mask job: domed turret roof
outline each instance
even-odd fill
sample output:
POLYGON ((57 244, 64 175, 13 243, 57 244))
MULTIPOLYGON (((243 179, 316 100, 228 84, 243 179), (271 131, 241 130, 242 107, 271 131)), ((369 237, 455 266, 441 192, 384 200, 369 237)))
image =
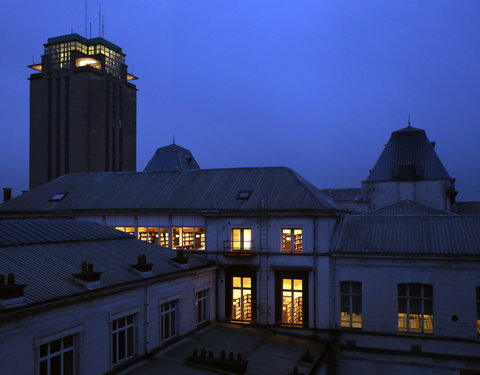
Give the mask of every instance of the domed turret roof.
POLYGON ((190 151, 173 143, 174 144, 157 149, 155 153, 144 169, 144 172, 157 172, 164 171, 187 170, 191 170, 200 169, 200 167, 190 151))

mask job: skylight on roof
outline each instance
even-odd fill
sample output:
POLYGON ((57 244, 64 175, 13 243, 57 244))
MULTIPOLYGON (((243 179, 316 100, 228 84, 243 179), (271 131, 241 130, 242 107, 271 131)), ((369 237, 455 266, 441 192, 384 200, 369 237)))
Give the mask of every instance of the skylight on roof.
POLYGON ((51 196, 50 201, 60 201, 65 198, 68 194, 69 193, 59 193, 55 194, 52 198, 51 196))
POLYGON ((240 191, 237 197, 237 199, 241 199, 246 200, 250 198, 252 191, 240 191))

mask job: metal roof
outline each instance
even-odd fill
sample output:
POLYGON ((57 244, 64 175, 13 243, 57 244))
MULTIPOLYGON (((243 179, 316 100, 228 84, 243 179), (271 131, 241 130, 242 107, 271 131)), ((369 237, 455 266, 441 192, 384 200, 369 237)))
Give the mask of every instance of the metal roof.
POLYGON ((345 216, 340 225, 333 248, 334 253, 385 254, 414 254, 437 255, 480 255, 480 216, 379 216, 359 215, 357 216, 345 216))
POLYGON ((406 127, 392 133, 390 139, 370 173, 367 180, 372 181, 382 181, 397 180, 399 173, 399 166, 404 165, 413 165, 417 167, 418 179, 448 179, 450 178, 447 172, 435 151, 433 145, 428 139, 424 130, 411 127, 406 127))
POLYGON ((92 222, 88 222, 65 220, 14 220, 10 221, 0 221, 0 247, 61 242, 86 241, 127 238, 131 237, 129 234, 104 226, 92 222))
MULTIPOLYGON (((48 221, 50 228, 45 227, 45 222, 34 220, 25 220, 22 226, 20 221, 4 222, 0 223, 3 230, 2 234, 10 234, 10 238, 18 238, 17 243, 24 239, 20 232, 27 228, 36 234, 46 229, 49 235, 54 235, 57 229, 63 228, 68 234, 58 232, 58 241, 54 243, 42 243, 43 239, 39 239, 38 243, 0 247, 0 274, 14 273, 16 284, 27 284, 24 292, 25 300, 27 304, 51 300, 88 292, 85 287, 75 282, 72 274, 80 272, 82 262, 86 261, 94 264, 94 271, 102 272, 100 280, 100 288, 137 281, 144 278, 131 270, 130 265, 136 264, 138 254, 145 254, 149 263, 153 263, 152 271, 154 276, 170 274, 183 271, 180 266, 170 260, 176 255, 175 251, 140 241, 129 235, 118 238, 112 237, 108 232, 117 232, 100 224, 71 221, 70 226, 66 226, 64 221, 48 221), (93 229, 92 240, 86 240, 84 235, 81 235, 82 240, 78 242, 66 239, 69 234, 74 239, 76 229, 81 232, 87 228, 93 229)), ((188 256, 188 265, 192 268, 211 265, 212 263, 197 256, 188 256)))
POLYGON ((125 210, 168 212, 176 210, 190 212, 213 210, 253 211, 258 210, 282 210, 325 211, 342 210, 332 199, 290 169, 283 167, 256 168, 206 169, 171 172, 118 172, 64 175, 14 199, 0 205, 0 214, 63 212, 125 210), (240 191, 251 191, 249 199, 238 199, 240 191), (52 197, 59 193, 69 193, 60 201, 51 201, 52 197))
POLYGON ((338 202, 341 201, 360 201, 361 199, 361 188, 336 188, 332 189, 323 189, 321 190, 333 199, 338 202))
POLYGON ((457 202, 457 210, 459 214, 464 215, 475 215, 480 216, 480 202, 457 202))
POLYGON ((417 216, 448 215, 456 215, 455 213, 438 209, 421 204, 408 199, 374 210, 363 213, 361 215, 380 216, 417 216))
POLYGON ((145 167, 144 172, 158 172, 165 171, 188 170, 200 169, 199 165, 189 150, 174 144, 157 149, 154 155, 145 167))

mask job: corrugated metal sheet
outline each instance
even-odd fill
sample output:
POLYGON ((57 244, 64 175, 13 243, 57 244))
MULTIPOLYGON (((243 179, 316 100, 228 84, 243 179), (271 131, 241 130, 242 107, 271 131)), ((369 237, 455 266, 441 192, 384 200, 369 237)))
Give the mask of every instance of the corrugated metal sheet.
POLYGON ((446 179, 450 178, 447 172, 426 135, 424 130, 411 127, 409 127, 393 132, 389 141, 385 147, 374 167, 370 172, 367 180, 376 181, 395 180, 398 173, 398 166, 404 164, 412 164, 423 169, 423 179, 446 179))
POLYGON ((144 172, 156 172, 200 169, 199 165, 189 150, 174 144, 157 149, 154 155, 145 167, 144 172))
POLYGON ((380 216, 436 216, 440 215, 442 216, 447 215, 451 216, 456 214, 452 212, 437 209, 432 207, 426 206, 410 200, 406 199, 397 203, 364 213, 361 215, 380 216))
POLYGON ((384 254, 417 254, 440 255, 480 255, 480 217, 467 216, 362 216, 346 216, 342 220, 334 246, 334 253, 361 253, 384 254))
POLYGON ((337 189, 322 189, 322 191, 337 202, 348 201, 360 201, 361 199, 361 189, 359 188, 339 188, 337 189))
MULTIPOLYGON (((25 291, 25 297, 26 303, 34 303, 73 295, 86 292, 86 288, 75 282, 72 274, 80 272, 81 262, 86 261, 94 264, 94 271, 102 272, 101 279, 101 287, 111 286, 141 279, 139 275, 131 271, 130 265, 137 263, 137 255, 146 254, 148 263, 153 263, 153 275, 159 275, 180 272, 181 268, 175 263, 169 260, 175 256, 175 251, 137 240, 129 236, 123 239, 111 239, 103 238, 99 240, 76 242, 65 242, 60 232, 57 243, 28 245, 5 247, 0 248, 0 274, 15 273, 17 284, 27 284, 25 291)), ((207 265, 212 263, 197 256, 189 256, 189 267, 197 267, 207 265)), ((85 223, 72 221, 71 229, 78 228, 80 232, 85 229, 85 223)), ((9 226, 4 228, 4 233, 13 232, 10 237, 15 238, 21 229, 14 230, 9 226)), ((36 225, 40 226, 35 232, 41 231, 44 227, 37 222, 25 221, 30 224, 29 229, 36 225)), ((89 223, 96 227, 102 227, 98 224, 89 223)), ((113 230, 105 228, 108 232, 113 230)), ((14 226, 20 224, 16 222, 14 226)))
POLYGON ((63 211, 100 210, 162 210, 166 211, 183 210, 190 212, 202 210, 243 210, 247 211, 268 209, 273 210, 317 210, 328 211, 341 209, 331 198, 288 168, 280 167, 270 168, 249 168, 211 169, 171 172, 126 172, 65 175, 38 187, 31 191, 1 205, 0 212, 5 213, 27 212, 32 213, 63 211), (250 199, 238 199, 239 191, 252 191, 250 199), (49 201, 57 193, 69 193, 60 201, 49 201))
POLYGON ((91 222, 76 222, 69 220, 13 220, 11 221, 0 221, 0 247, 9 246, 46 243, 59 242, 86 241, 128 238, 131 236, 108 227, 91 222))
POLYGON ((480 216, 480 202, 457 202, 457 210, 459 214, 464 215, 471 215, 480 216))

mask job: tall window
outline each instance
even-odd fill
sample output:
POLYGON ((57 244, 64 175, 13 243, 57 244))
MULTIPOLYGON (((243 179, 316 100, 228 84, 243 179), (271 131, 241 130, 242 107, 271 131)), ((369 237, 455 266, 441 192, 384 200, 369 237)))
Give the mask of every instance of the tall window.
POLYGON ((39 375, 73 375, 77 373, 76 369, 75 346, 75 335, 71 335, 40 345, 39 351, 39 375))
POLYGON ((208 307, 207 300, 207 295, 208 290, 204 290, 196 292, 196 321, 197 325, 202 323, 208 320, 208 316, 207 312, 208 307))
POLYGON ((161 340, 165 341, 177 335, 177 300, 174 300, 161 304, 160 321, 161 319, 161 340))
POLYGON ((112 331, 112 364, 115 365, 119 364, 135 356, 135 315, 131 314, 112 321, 111 325, 112 331))
POLYGON ((232 320, 241 321, 252 321, 252 277, 233 277, 232 289, 232 320))
POLYGON ((252 230, 248 228, 238 228, 236 229, 232 229, 232 233, 231 250, 252 250, 252 230))
POLYGON ((302 325, 304 321, 303 314, 303 279, 282 278, 282 323, 292 325, 302 325))
POLYGON ((340 282, 341 312, 341 318, 340 323, 341 327, 360 328, 362 327, 361 298, 361 292, 362 286, 360 282, 344 281, 346 282, 340 282))
POLYGON ((287 252, 303 252, 303 229, 297 229, 283 228, 282 231, 282 251, 287 252))
POLYGON ((477 308, 477 335, 480 336, 480 287, 477 287, 476 290, 477 308))
POLYGON ((399 308, 398 319, 398 331, 417 333, 433 333, 433 285, 413 283, 407 284, 398 284, 398 304, 399 308))

